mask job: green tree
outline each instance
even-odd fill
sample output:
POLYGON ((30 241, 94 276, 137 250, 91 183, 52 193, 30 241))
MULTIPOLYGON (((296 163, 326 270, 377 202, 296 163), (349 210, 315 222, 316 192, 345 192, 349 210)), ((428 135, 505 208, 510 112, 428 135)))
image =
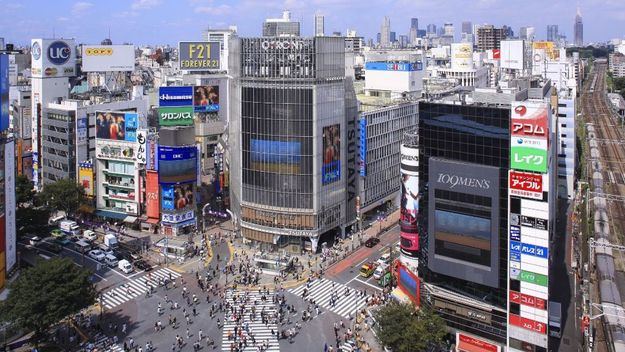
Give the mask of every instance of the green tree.
POLYGON ((401 352, 418 351, 424 351, 430 346, 437 346, 442 344, 447 333, 444 321, 430 309, 423 307, 417 310, 412 304, 402 304, 393 302, 382 307, 374 314, 377 324, 375 328, 378 338, 383 345, 392 348, 393 351, 401 352))
POLYGON ((33 182, 29 180, 26 176, 22 175, 18 175, 15 180, 16 201, 18 208, 22 206, 20 205, 33 203, 35 193, 34 188, 33 182))
POLYGON ((43 190, 40 195, 40 198, 43 204, 52 209, 64 210, 66 214, 74 214, 80 206, 85 203, 86 199, 84 189, 81 185, 69 179, 62 179, 50 184, 45 185, 43 190))
POLYGON ((43 207, 32 207, 27 207, 17 208, 16 213, 16 222, 18 225, 18 236, 22 236, 26 234, 35 234, 43 237, 47 236, 43 232, 48 226, 48 220, 50 216, 50 209, 43 207))
POLYGON ((19 277, 9 285, 9 293, 7 299, 0 304, 0 316, 3 320, 15 325, 20 328, 35 332, 35 339, 39 341, 46 336, 47 329, 54 324, 61 321, 67 317, 94 303, 96 298, 96 290, 94 284, 89 280, 90 272, 77 266, 68 258, 56 258, 46 261, 42 261, 33 267, 22 271, 19 277))

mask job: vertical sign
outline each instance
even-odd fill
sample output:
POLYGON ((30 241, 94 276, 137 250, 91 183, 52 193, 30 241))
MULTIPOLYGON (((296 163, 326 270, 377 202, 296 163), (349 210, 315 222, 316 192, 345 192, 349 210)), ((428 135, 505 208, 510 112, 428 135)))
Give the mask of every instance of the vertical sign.
POLYGON ((364 116, 359 120, 359 153, 360 159, 359 172, 362 177, 366 177, 366 164, 367 142, 367 122, 364 116))
POLYGON ((15 179, 15 155, 14 140, 10 140, 5 146, 5 192, 6 209, 5 210, 6 234, 6 271, 10 272, 17 262, 16 247, 16 216, 15 179))
POLYGON ((9 55, 0 54, 0 132, 8 129, 9 125, 9 61, 9 55))
POLYGON ((147 153, 147 130, 146 130, 140 129, 142 130, 137 130, 136 139, 136 146, 137 162, 142 165, 146 165, 147 153))

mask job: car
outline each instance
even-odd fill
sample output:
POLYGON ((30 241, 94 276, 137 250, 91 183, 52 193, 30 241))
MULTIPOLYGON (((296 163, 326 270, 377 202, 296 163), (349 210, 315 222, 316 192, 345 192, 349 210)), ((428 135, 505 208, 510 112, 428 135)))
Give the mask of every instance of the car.
POLYGON ((110 248, 108 246, 101 244, 103 245, 98 246, 98 249, 102 251, 105 255, 115 255, 114 251, 110 248))
POLYGON ((60 245, 63 246, 67 246, 72 243, 67 237, 58 237, 60 238, 55 238, 55 242, 60 245))
POLYGON ((57 254, 59 254, 63 249, 64 248, 60 245, 51 241, 41 241, 39 245, 38 244, 38 248, 43 250, 57 254))
POLYGON ((375 270, 373 274, 374 279, 377 280, 378 280, 384 276, 389 270, 389 266, 386 264, 380 264, 375 270))
POLYGON ((371 237, 373 238, 369 238, 365 243, 365 246, 369 248, 371 248, 378 244, 381 241, 377 238, 375 237, 371 237))
POLYGON ((360 276, 367 278, 373 275, 377 265, 373 262, 369 262, 362 265, 360 271, 360 276))
POLYGON ((83 238, 88 241, 94 241, 97 239, 97 235, 94 231, 90 230, 85 230, 83 234, 83 238))
POLYGON ((117 267, 118 263, 118 259, 113 255, 107 254, 105 257, 105 263, 110 267, 117 267))
POLYGON ((391 258, 391 257, 390 253, 386 252, 388 253, 384 253, 377 261, 378 264, 381 265, 386 265, 390 264, 391 258))
POLYGON ((95 260, 100 261, 98 262, 104 261, 104 260, 106 256, 101 250, 97 249, 96 249, 88 252, 88 256, 95 260))
POLYGON ((29 239, 29 244, 33 246, 37 246, 41 241, 41 238, 37 236, 35 236, 29 239))
POLYGON ((152 268, 152 266, 148 264, 145 260, 138 260, 132 264, 139 270, 146 271, 150 271, 152 268))
POLYGON ((67 235, 59 229, 53 229, 50 233, 51 236, 55 238, 59 238, 64 237, 67 235))

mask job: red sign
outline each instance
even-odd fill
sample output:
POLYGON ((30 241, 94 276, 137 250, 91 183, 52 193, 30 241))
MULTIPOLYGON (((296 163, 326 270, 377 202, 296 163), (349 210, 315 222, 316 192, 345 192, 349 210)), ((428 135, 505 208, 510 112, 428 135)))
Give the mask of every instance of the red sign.
POLYGON ((511 314, 509 316, 509 323, 516 326, 532 331, 537 332, 542 334, 546 334, 546 324, 538 322, 534 320, 518 316, 519 315, 511 314))
POLYGON ((525 294, 514 291, 509 291, 509 298, 511 302, 543 310, 547 310, 546 301, 543 299, 539 298, 525 294))
POLYGON ((521 104, 513 108, 511 123, 511 135, 514 137, 532 137, 544 139, 548 139, 548 110, 546 104, 541 104, 537 106, 529 106, 521 104))
POLYGON ((160 217, 159 188, 158 177, 158 173, 155 171, 151 171, 147 170, 146 173, 146 213, 149 218, 154 218, 159 219, 160 217))
POLYGON ((467 335, 461 333, 457 333, 457 347, 458 351, 475 352, 500 352, 500 347, 496 345, 487 342, 467 335))
POLYGON ((500 49, 493 49, 493 59, 499 59, 501 58, 500 49))
POLYGON ((542 175, 515 171, 510 171, 509 178, 509 187, 511 196, 512 195, 543 200, 543 187, 542 182, 543 180, 542 175))

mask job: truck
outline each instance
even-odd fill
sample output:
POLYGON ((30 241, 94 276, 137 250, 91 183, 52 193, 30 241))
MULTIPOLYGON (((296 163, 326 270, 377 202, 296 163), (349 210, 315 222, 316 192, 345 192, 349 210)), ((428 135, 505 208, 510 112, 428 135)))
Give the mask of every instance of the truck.
POLYGON ((118 241, 116 236, 114 235, 116 234, 108 233, 104 236, 104 245, 111 249, 117 249, 118 245, 118 241))
POLYGON ((64 220, 60 221, 59 226, 60 230, 67 234, 74 235, 78 235, 80 232, 80 228, 78 224, 74 221, 70 220, 64 220))
POLYGON ((553 337, 560 338, 561 334, 562 312, 561 303, 553 301, 549 301, 548 306, 549 318, 548 316, 549 328, 549 335, 553 337))

